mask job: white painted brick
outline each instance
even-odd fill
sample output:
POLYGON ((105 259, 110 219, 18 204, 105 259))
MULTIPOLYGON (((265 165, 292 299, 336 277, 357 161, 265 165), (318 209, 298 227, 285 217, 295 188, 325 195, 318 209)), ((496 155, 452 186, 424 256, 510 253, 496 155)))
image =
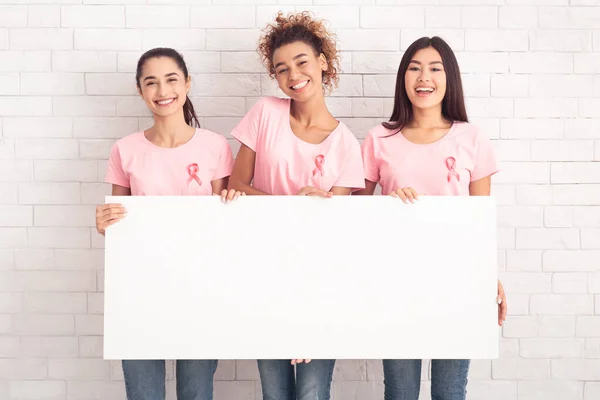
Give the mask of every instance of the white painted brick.
POLYGON ((502 281, 507 293, 519 293, 523 294, 540 293, 547 293, 551 291, 551 274, 506 272, 501 274, 500 280, 502 281))
POLYGON ((494 97, 527 97, 529 94, 529 83, 530 79, 529 75, 495 74, 491 76, 491 95, 494 97))
POLYGON ((20 293, 0 292, 0 313, 13 314, 17 314, 23 312, 23 301, 22 294, 20 293))
POLYGON ((524 358, 578 358, 583 357, 584 353, 585 343, 583 339, 565 338, 525 338, 520 340, 520 355, 524 358))
POLYGON ((352 115, 358 117, 371 117, 384 116, 383 107, 383 99, 379 98, 355 98, 351 100, 352 104, 352 115))
POLYGON ((555 293, 572 294, 576 294, 587 293, 587 273, 556 273, 552 275, 552 292, 555 293))
POLYGON ((125 12, 123 6, 109 5, 83 5, 81 6, 65 6, 61 7, 61 26, 71 28, 125 28, 125 12))
POLYGON ((541 227, 543 220, 543 207, 527 206, 498 206, 498 225, 504 227, 541 227))
POLYGON ((542 270, 542 251, 538 250, 507 250, 507 270, 512 271, 533 272, 542 270))
POLYGON ((0 28, 0 50, 8 50, 9 48, 9 30, 6 28, 0 28))
POLYGON ((567 139, 573 139, 600 138, 600 119, 567 119, 565 122, 565 133, 567 139))
POLYGON ((14 333, 21 335, 47 335, 52 336, 69 335, 74 333, 74 319, 73 315, 55 314, 22 314, 18 315, 13 316, 14 333))
POLYGON ((74 133, 75 137, 85 138, 114 139, 120 138, 137 131, 138 129, 138 118, 124 118, 75 118, 73 123, 74 127, 74 133))
POLYGON ((579 360, 551 360, 552 368, 552 378, 559 380, 600 380, 600 360, 586 360, 583 359, 579 360))
POLYGON ((261 31, 256 29, 233 30, 229 29, 212 29, 207 31, 205 41, 207 50, 220 51, 256 51, 256 44, 261 33, 261 31))
MULTIPOLYGON (((237 118, 225 117, 215 117, 211 118, 203 117, 203 126, 207 129, 221 134, 228 138, 230 137, 230 133, 233 129, 241 120, 238 116, 237 118)), ((230 141, 229 145, 233 148, 237 143, 230 141)), ((233 153, 235 157, 238 151, 234 149, 233 153)), ((237 145, 239 145, 238 141, 237 145)))
POLYGON ((590 207, 573 207, 573 215, 574 225, 578 227, 600 227, 600 206, 592 206, 590 207))
POLYGON ((523 338, 530 337, 537 337, 537 318, 534 316, 508 316, 503 329, 503 336, 508 338, 513 337, 523 338))
POLYGON ((263 73, 265 69, 256 52, 221 52, 220 66, 221 72, 236 73, 263 73))
POLYGON ((512 117, 514 108, 513 99, 497 98, 468 98, 466 101, 466 105, 469 116, 486 118, 489 117, 497 117, 501 118, 508 117, 512 117))
MULTIPOLYGON (((328 110, 336 117, 352 117, 352 98, 331 97, 327 97, 326 102, 328 110)), ((384 112, 385 114, 385 104, 383 104, 384 112)))
POLYGON ((539 117, 544 118, 569 117, 575 117, 578 113, 577 99, 555 98, 518 98, 513 101, 515 101, 515 116, 523 118, 539 117))
POLYGON ((15 205, 4 205, 0 207, 0 226, 7 227, 23 227, 32 226, 33 216, 33 209, 31 206, 15 205))
MULTIPOLYGON (((570 0, 506 0, 506 4, 511 5, 523 6, 524 5, 541 5, 545 6, 552 5, 568 5, 570 0)), ((571 4, 574 1, 578 0, 571 0, 571 4)))
POLYGON ((497 234, 498 236, 498 249, 515 249, 515 228, 498 228, 497 234))
POLYGON ((584 396, 584 400, 591 400, 595 399, 600 398, 600 383, 598 382, 587 382, 585 383, 584 396))
POLYGON ((89 248, 90 244, 90 230, 87 228, 66 228, 44 227, 36 227, 34 228, 29 228, 28 236, 29 240, 29 245, 33 247, 50 248, 89 248))
POLYGON ((114 144, 114 140, 79 140, 79 154, 82 159, 95 159, 106 160, 109 156, 111 148, 114 144))
POLYGON ((573 227, 573 211, 571 207, 557 206, 548 206, 544 208, 544 226, 549 228, 556 227, 558 228, 563 227, 573 227))
POLYGON ((47 369, 48 363, 46 359, 40 358, 19 358, 17 359, 4 359, 0 360, 0 378, 12 379, 16 380, 25 379, 41 380, 47 378, 47 369), (5 371, 3 375, 3 370, 5 371))
POLYGON ((235 375, 238 380, 259 380, 260 378, 258 369, 257 364, 255 360, 236 360, 236 368, 235 375))
POLYGON ((35 170, 35 177, 36 181, 45 181, 66 182, 70 181, 81 182, 94 182, 97 178, 97 165, 96 161, 66 160, 49 160, 45 161, 39 160, 34 162, 35 170))
POLYGON ((502 185, 492 184, 491 193, 496 199, 497 204, 501 206, 510 205, 516 205, 516 193, 514 185, 502 185))
POLYGON ((95 205, 104 203, 105 196, 110 195, 111 192, 110 185, 105 183, 85 183, 81 185, 81 192, 82 204, 91 204, 95 205))
POLYGON ((73 48, 73 33, 72 29, 60 28, 12 28, 10 34, 10 50, 68 50, 73 48))
POLYGON ((58 359, 49 359, 49 377, 52 379, 109 379, 109 363, 101 359, 67 359, 62 358, 58 359))
POLYGON ((14 160, 15 158, 15 143, 14 139, 0 139, 0 159, 9 160, 14 160))
POLYGON ((580 247, 579 232, 577 229, 569 228, 517 228, 516 233, 516 245, 518 249, 577 249, 580 247))
POLYGON ((392 97, 394 96, 396 81, 396 75, 363 75, 363 87, 365 96, 385 96, 392 97))
POLYGON ((86 380, 82 381, 78 380, 76 381, 67 381, 67 400, 125 400, 125 390, 123 382, 100 381, 86 380))
POLYGON ((77 337, 70 336, 66 337, 37 336, 25 336, 21 338, 21 355, 28 357, 78 357, 78 342, 77 337))
POLYGON ((534 314, 559 315, 593 314, 593 310, 594 306, 593 301, 593 296, 589 295, 563 294, 532 294, 530 304, 531 313, 534 314))
POLYGON ((600 255, 600 251, 592 250, 547 250, 543 256, 543 267, 544 271, 596 271, 600 269, 597 262, 597 259, 600 255))
POLYGON ((551 183, 559 184, 564 183, 600 183, 600 163, 592 162, 558 162, 551 164, 551 183))
POLYGON ((496 28, 498 25, 498 7, 480 6, 474 6, 472 7, 461 7, 463 8, 453 7, 453 8, 461 10, 462 23, 462 27, 468 29, 477 29, 496 28))
POLYGON ((27 7, 19 5, 2 5, 0 8, 0 27, 27 27, 27 7))
MULTIPOLYGON (((289 3, 284 4, 280 1, 276 1, 271 4, 279 3, 276 5, 256 5, 256 28, 264 29, 267 25, 273 23, 277 15, 280 10, 285 16, 289 13, 294 13, 296 4, 288 2, 289 3)), ((312 0, 307 3, 312 5, 312 0)), ((214 0, 212 4, 217 4, 214 0)), ((241 4, 248 4, 246 1, 246 3, 242 2, 241 4)), ((222 0, 216 0, 218 2, 222 0)))
POLYGON ((0 204, 16 204, 18 201, 18 194, 17 185, 13 183, 0 183, 0 204))
POLYGON ((596 51, 600 51, 600 35, 598 32, 594 32, 593 35, 593 50, 596 51))
POLYGON ((443 7, 437 6, 435 7, 429 7, 425 8, 425 26, 428 28, 461 28, 461 8, 457 7, 443 7))
POLYGON ((502 29, 533 29, 537 28, 538 22, 538 7, 499 7, 499 27, 502 29))
POLYGON ((600 358, 600 339, 589 338, 587 339, 586 340, 586 358, 600 358))
POLYGON ((103 358, 103 336, 83 336, 79 338, 79 356, 85 358, 103 358))
POLYGON ((191 7, 191 16, 190 18, 191 26, 197 28, 207 28, 211 29, 218 28, 251 28, 255 27, 255 8, 252 6, 205 6, 203 7, 191 7))
MULTIPOLYGON (((595 338, 600 337, 600 317, 588 316, 577 316, 576 335, 578 337, 586 337, 595 338)), ((592 380, 598 380, 597 378, 592 380)))
POLYGON ((558 205, 595 205, 600 204, 600 185, 590 184, 588 185, 584 184, 577 185, 552 185, 552 194, 554 203, 558 205))
POLYGON ((150 111, 143 100, 138 96, 119 96, 116 101, 117 116, 130 117, 143 117, 152 116, 150 111))
POLYGON ((64 97, 57 97, 53 98, 52 105, 53 115, 58 116, 77 116, 81 117, 102 116, 116 116, 116 99, 111 97, 91 96, 66 96, 64 97))
POLYGON ((538 30, 529 32, 529 46, 531 51, 552 51, 575 52, 580 52, 591 51, 592 47, 592 37, 591 32, 587 31, 566 30, 562 31, 558 30, 538 30))
POLYGON ((559 381, 538 380, 534 381, 523 381, 519 382, 519 399, 534 400, 580 400, 583 396, 583 382, 571 381, 559 381))
POLYGON ((66 395, 66 384, 64 381, 48 380, 43 381, 27 380, 15 380, 9 382, 9 393, 10 399, 25 400, 63 400, 66 395))
POLYGON ((22 116, 48 116, 52 115, 52 101, 50 97, 22 97, 10 96, 8 97, 0 97, 0 116, 9 116, 13 117, 22 116))
POLYGON ((3 248, 5 249, 0 249, 0 270, 13 270, 15 267, 15 263, 14 254, 15 250, 11 248, 3 248))
POLYGON ((448 43, 449 46, 455 51, 463 51, 465 47, 465 34, 462 30, 449 29, 429 28, 427 29, 406 29, 401 31, 401 50, 405 50, 415 41, 425 36, 428 37, 438 36, 448 43))
POLYGON ((465 33, 465 47, 467 50, 480 51, 528 51, 528 32, 524 30, 508 30, 504 31, 488 30, 467 30, 465 33))
POLYGON ((180 6, 172 5, 168 6, 152 5, 146 5, 142 6, 134 5, 125 7, 125 26, 128 28, 185 28, 190 26, 190 8, 187 6, 180 6))
POLYGON ((390 28, 392 29, 402 27, 402 29, 421 28, 425 28, 425 10, 421 7, 410 7, 404 6, 400 7, 374 6, 365 6, 360 8, 360 23, 362 28, 390 28))
POLYGON ((468 388, 469 398, 484 400, 517 400, 517 382, 484 380, 485 381, 470 381, 468 388))
POLYGON ((539 27, 543 29, 570 29, 575 27, 578 29, 596 29, 600 24, 600 10, 596 7, 541 7, 539 10, 539 27))
POLYGON ((525 380, 546 379, 550 379, 551 373, 550 364, 550 360, 526 359, 498 359, 492 361, 492 375, 493 379, 510 380, 525 380))
POLYGON ((541 75, 532 75, 530 81, 530 95, 534 97, 590 97, 593 93, 586 91, 582 93, 581 88, 582 87, 588 86, 593 79, 593 76, 585 75, 546 74, 541 75))
POLYGON ((52 117, 6 117, 2 119, 2 126, 3 136, 8 137, 70 137, 72 134, 72 121, 70 118, 52 117))
POLYGON ((571 337, 575 336, 575 330, 576 316, 565 316, 543 315, 538 315, 538 337, 571 337))
POLYGON ((90 314, 103 314, 104 310, 104 293, 87 293, 87 312, 90 314))
POLYGON ((401 53, 393 52, 357 52, 352 54, 352 73, 372 73, 389 74, 396 73, 399 67, 401 57, 401 53))
POLYGON ((531 162, 501 162, 500 172, 495 176, 494 183, 549 183, 550 175, 550 167, 549 163, 531 162))
POLYGON ((60 314, 85 313, 87 309, 87 299, 85 293, 33 293, 26 293, 24 297, 24 304, 26 312, 35 313, 53 313, 60 314))
POLYGON ((23 204, 69 204, 81 202, 80 187, 79 183, 23 183, 19 185, 18 190, 19 202, 23 204))
POLYGON ((519 358, 519 339, 508 339, 500 337, 499 343, 500 353, 500 358, 505 359, 519 358))
POLYGON ((549 52, 515 53, 510 53, 510 72, 515 73, 569 73, 573 72, 574 66, 573 58, 572 54, 568 54, 557 52, 549 52))
POLYGON ((18 158, 23 159, 39 159, 43 160, 70 159, 74 159, 78 157, 78 142, 72 139, 52 138, 27 138, 23 139, 17 139, 15 143, 15 153, 18 158))
POLYGON ((109 51, 132 50, 140 50, 142 47, 142 31, 138 29, 75 29, 74 36, 74 50, 105 50, 109 51))
POLYGON ((439 0, 440 4, 443 5, 464 5, 468 6, 483 5, 499 5, 504 4, 504 0, 439 0))
MULTIPOLYGON (((563 137, 563 126, 562 121, 555 119, 503 119, 500 121, 501 125, 501 132, 500 136, 504 139, 518 139, 523 138, 546 139, 555 139, 563 137)), ((538 141, 533 141, 532 148, 533 150, 534 144, 538 141)))
POLYGON ((574 53, 574 73, 591 74, 600 74, 600 54, 596 53, 574 53))
POLYGON ((316 6, 296 6, 295 11, 297 12, 308 11, 313 12, 316 18, 324 21, 326 26, 329 30, 351 28, 359 28, 361 18, 360 13, 364 7, 360 8, 351 4, 346 4, 345 7, 333 6, 324 6, 320 5, 316 6))
POLYGON ((91 206, 35 206, 35 225, 48 227, 57 226, 86 227, 95 227, 95 207, 91 206))
POLYGON ((137 95, 138 92, 135 81, 135 76, 132 74, 110 74, 94 73, 94 74, 85 74, 85 92, 89 95, 137 95))
POLYGON ((19 95, 20 89, 20 82, 19 74, 15 73, 0 73, 0 95, 4 96, 15 95, 19 95))
POLYGON ((400 48, 400 34, 398 30, 390 29, 371 29, 365 30, 339 29, 336 33, 338 39, 337 43, 339 47, 347 51, 398 51, 400 48))
POLYGON ((29 248, 27 249, 19 249, 15 250, 15 268, 21 270, 37 270, 46 269, 51 270, 55 268, 55 264, 54 249, 33 249, 29 248))
POLYGON ((242 98, 220 97, 203 97, 199 98, 194 98, 193 101, 197 115, 201 117, 208 116, 236 116, 243 117, 245 114, 245 100, 242 98))
POLYGON ((86 249, 55 249, 56 267, 57 269, 66 270, 89 270, 102 269, 104 266, 104 253, 102 250, 86 249))
POLYGON ((600 118, 600 99, 595 98, 591 99, 579 99, 579 116, 586 118, 600 118))
POLYGON ((533 161, 592 161, 594 150, 592 141, 584 140, 537 140, 531 142, 531 157, 533 161))
POLYGON ((581 245, 582 249, 600 249, 600 228, 585 228, 581 230, 581 245))
POLYGON ((594 149, 595 155, 595 159, 596 161, 600 161, 600 140, 599 140, 595 142, 595 151, 594 149))
POLYGON ((229 74, 227 75, 198 75, 195 80, 195 84, 193 89, 194 95, 201 96, 218 96, 225 93, 231 96, 256 96, 260 94, 260 81, 258 75, 238 74, 229 74))
POLYGON ((492 143, 495 155, 499 161, 531 161, 531 141, 527 140, 493 140, 492 143))
POLYGON ((7 182, 29 181, 33 177, 32 173, 33 171, 31 161, 19 160, 4 160, 0 159, 0 181, 7 182))
POLYGON ((20 346, 19 337, 15 336, 10 337, 8 336, 0 336, 0 357, 16 357, 17 354, 20 354, 20 346))
POLYGON ((96 286, 95 275, 92 271, 70 271, 66 272, 56 271, 10 271, 1 273, 5 281, 0 283, 3 289, 13 291, 17 290, 28 291, 78 291, 95 290, 96 286))
POLYGON ((29 5, 27 8, 27 24, 29 27, 56 28, 60 27, 61 19, 61 12, 59 6, 51 5, 36 5, 38 6, 29 5))
POLYGON ((530 297, 532 296, 529 294, 523 294, 511 293, 508 302, 509 302, 510 314, 512 316, 525 316, 530 314, 529 309, 530 297))
POLYGON ((23 247, 27 246, 27 232, 25 228, 0 227, 0 248, 10 248, 23 247))
POLYGON ((50 71, 51 67, 51 55, 50 51, 0 51, 0 71, 5 72, 37 72, 50 71))
POLYGON ((504 73, 509 71, 509 58, 508 54, 497 52, 498 53, 488 52, 457 52, 456 56, 462 73, 476 73, 480 72, 485 73, 504 73))
POLYGON ((78 315, 75 317, 76 331, 76 335, 103 335, 103 315, 78 315))
POLYGON ((366 380, 367 376, 367 368, 365 360, 338 360, 335 365, 333 377, 333 380, 337 381, 350 380, 366 380))
POLYGON ((57 51, 52 53, 52 67, 53 71, 75 72, 85 72, 90 73, 95 72, 99 73, 104 72, 112 72, 116 71, 117 65, 117 53, 109 51, 57 51))

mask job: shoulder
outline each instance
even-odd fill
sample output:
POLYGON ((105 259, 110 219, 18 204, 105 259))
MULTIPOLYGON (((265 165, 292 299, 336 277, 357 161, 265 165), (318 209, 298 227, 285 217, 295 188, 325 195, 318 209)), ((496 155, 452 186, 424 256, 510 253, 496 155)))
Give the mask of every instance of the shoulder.
POLYGON ((378 124, 372 128, 368 131, 367 136, 368 137, 374 141, 394 135, 396 132, 386 128, 382 124, 378 124))
POLYGON ((464 122, 455 122, 453 126, 453 134, 454 138, 464 144, 470 144, 474 146, 478 143, 489 140, 488 139, 487 135, 478 127, 470 123, 464 122))
POLYGON ((134 152, 140 148, 144 143, 146 139, 143 131, 139 131, 128 135, 122 138, 117 140, 113 145, 113 151, 118 151, 122 154, 130 154, 134 152))
POLYGON ((285 98, 281 98, 274 96, 266 96, 261 98, 253 105, 251 109, 261 114, 270 113, 289 113, 289 104, 290 100, 285 98))

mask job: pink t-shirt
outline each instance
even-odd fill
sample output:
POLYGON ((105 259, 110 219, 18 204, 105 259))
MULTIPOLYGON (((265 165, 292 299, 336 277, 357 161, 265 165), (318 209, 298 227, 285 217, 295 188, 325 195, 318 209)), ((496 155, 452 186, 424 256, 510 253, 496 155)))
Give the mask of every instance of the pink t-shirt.
POLYGON ((256 152, 253 188, 272 195, 296 195, 303 186, 313 186, 328 191, 333 187, 364 188, 364 175, 359 142, 344 124, 340 123, 321 144, 311 144, 300 139, 293 132, 290 125, 290 108, 291 100, 274 97, 264 97, 254 105, 232 132, 232 136, 256 152))
POLYGON ((420 194, 431 195, 469 195, 469 183, 498 172, 497 164, 490 141, 472 124, 461 122, 455 122, 446 135, 436 142, 429 144, 415 144, 404 137, 400 132, 396 134, 380 125, 371 129, 364 141, 362 149, 366 180, 380 183, 384 196, 400 188, 411 187, 420 194))
POLYGON ((144 132, 133 133, 117 141, 112 147, 106 174, 106 181, 112 184, 130 188, 133 195, 212 195, 211 181, 230 176, 233 166, 233 159, 230 146, 223 136, 204 129, 197 129, 193 137, 186 143, 174 148, 165 148, 154 145, 145 137, 144 132))

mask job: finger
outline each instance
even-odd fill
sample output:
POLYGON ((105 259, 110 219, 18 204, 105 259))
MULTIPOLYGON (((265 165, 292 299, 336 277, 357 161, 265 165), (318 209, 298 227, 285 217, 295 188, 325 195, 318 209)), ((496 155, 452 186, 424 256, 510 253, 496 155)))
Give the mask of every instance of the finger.
POLYGON ((418 200, 418 194, 413 188, 409 188, 409 189, 413 195, 413 198, 416 200, 418 200))
POLYGON ((220 194, 221 201, 224 203, 227 195, 227 189, 223 189, 220 194))
POLYGON ((305 360, 301 359, 296 359, 296 363, 299 364, 303 362, 305 360))
POLYGON ((305 359, 305 363, 310 363, 311 361, 311 359, 305 359))
POLYGON ((395 198, 399 198, 398 194, 396 192, 392 192, 388 195, 395 198))
POLYGON ((230 202, 232 201, 234 196, 236 192, 234 189, 230 189, 227 195, 227 201, 230 202))
POLYGON ((407 203, 407 197, 405 193, 401 190, 398 190, 397 193, 400 198, 401 198, 404 203, 407 203))
POLYGON ((109 207, 107 207, 103 209, 99 212, 97 212, 97 217, 103 217, 111 215, 120 214, 125 214, 126 212, 125 208, 120 205, 112 205, 109 207))
POLYGON ((291 361, 291 365, 295 365, 296 361, 297 360, 293 359, 291 361))
POLYGON ((501 308, 502 310, 502 320, 505 321, 507 316, 507 308, 508 310, 506 299, 505 297, 502 302, 501 308))
POLYGON ((411 193, 410 188, 403 188, 402 191, 410 202, 413 203, 414 203, 414 196, 412 192, 411 193))
POLYGON ((317 191, 317 189, 313 187, 306 187, 302 189, 300 193, 304 195, 308 195, 317 191))

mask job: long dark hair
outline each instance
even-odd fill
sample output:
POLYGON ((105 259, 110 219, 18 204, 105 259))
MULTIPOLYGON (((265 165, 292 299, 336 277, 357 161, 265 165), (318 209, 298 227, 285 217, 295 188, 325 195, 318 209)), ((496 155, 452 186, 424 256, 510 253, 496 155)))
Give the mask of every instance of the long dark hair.
POLYGON ((442 59, 446 76, 447 83, 445 96, 442 101, 442 114, 445 119, 452 122, 458 121, 463 122, 468 122, 463 92, 461 76, 457 60, 450 46, 440 37, 435 36, 433 37, 422 37, 411 44, 403 55, 399 66, 396 83, 393 111, 389 121, 381 124, 385 127, 397 133, 413 120, 413 109, 406 90, 405 83, 405 75, 408 69, 409 65, 417 51, 430 47, 438 51, 442 59))
MULTIPOLYGON (((178 66, 183 73, 184 77, 187 81, 189 75, 188 70, 182 55, 172 48, 156 48, 149 50, 142 55, 138 61, 136 72, 136 85, 141 91, 140 80, 144 64, 150 59, 164 57, 171 58, 178 66)), ((186 100, 183 106, 184 119, 187 124, 193 127, 200 127, 200 123, 197 117, 192 102, 186 94, 186 100)))

